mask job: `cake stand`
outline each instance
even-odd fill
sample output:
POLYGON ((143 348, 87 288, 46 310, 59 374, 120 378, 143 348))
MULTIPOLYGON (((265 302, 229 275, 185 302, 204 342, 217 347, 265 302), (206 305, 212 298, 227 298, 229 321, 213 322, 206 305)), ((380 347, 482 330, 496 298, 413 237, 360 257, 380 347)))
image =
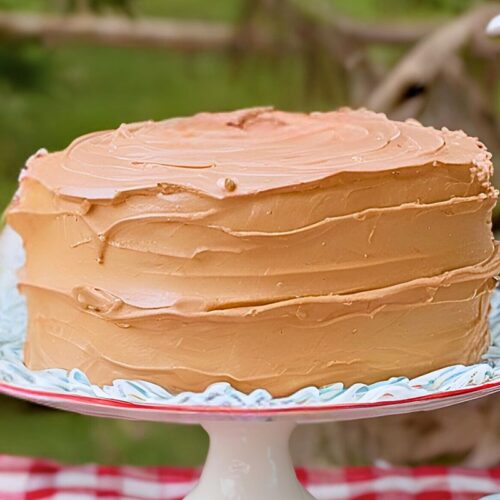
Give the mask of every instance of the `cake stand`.
POLYGON ((303 406, 297 405, 280 408, 258 409, 200 406, 139 404, 72 394, 43 391, 33 387, 22 387, 0 382, 0 393, 59 409, 93 416, 135 420, 202 425, 210 436, 210 446, 208 456, 198 486, 186 496, 186 500, 295 500, 314 499, 315 492, 320 499, 321 491, 308 493, 297 480, 289 452, 289 438, 296 425, 301 424, 350 420, 436 409, 476 399, 500 391, 500 381, 489 383, 452 391, 440 392, 415 398, 364 403, 335 404, 316 406, 303 406))

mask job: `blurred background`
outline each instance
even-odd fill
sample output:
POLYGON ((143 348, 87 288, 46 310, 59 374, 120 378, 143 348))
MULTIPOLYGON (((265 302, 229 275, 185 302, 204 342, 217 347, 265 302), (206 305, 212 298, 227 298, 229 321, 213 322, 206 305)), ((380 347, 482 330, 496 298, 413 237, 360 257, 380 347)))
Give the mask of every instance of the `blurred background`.
MULTIPOLYGON (((268 104, 288 110, 322 110, 345 106, 365 106, 399 119, 414 117, 429 125, 459 129, 479 137, 500 159, 500 40, 484 37, 484 27, 493 16, 500 13, 500 2, 453 0, 0 0, 0 211, 6 207, 15 189, 18 173, 26 158, 39 148, 62 149, 75 137, 94 130, 118 127, 119 123, 268 104)), ((431 413, 299 429, 292 447, 298 463, 316 464, 366 464, 383 461, 399 464, 454 463, 483 466, 500 465, 500 397, 491 397, 481 402, 431 413)), ((201 428, 96 419, 50 410, 2 397, 0 401, 0 453, 37 455, 74 463, 89 461, 109 463, 196 465, 204 460, 208 441, 201 428)))

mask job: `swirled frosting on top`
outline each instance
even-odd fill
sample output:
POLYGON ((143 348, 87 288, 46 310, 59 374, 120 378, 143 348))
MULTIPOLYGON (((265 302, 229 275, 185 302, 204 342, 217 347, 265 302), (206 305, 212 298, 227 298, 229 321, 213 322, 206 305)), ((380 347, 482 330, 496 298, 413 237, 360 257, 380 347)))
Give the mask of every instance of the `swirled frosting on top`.
POLYGON ((479 142, 462 133, 423 127, 417 122, 393 122, 384 115, 362 110, 353 111, 348 109, 324 113, 289 113, 266 108, 256 108, 224 113, 202 113, 192 117, 122 125, 117 130, 93 133, 77 139, 65 151, 47 156, 33 174, 58 194, 92 199, 112 199, 124 192, 166 186, 179 186, 219 198, 279 189, 289 189, 323 180, 341 172, 371 172, 438 162, 446 164, 464 164, 475 158, 479 164, 488 159, 479 142))
POLYGON ((99 132, 77 139, 64 152, 40 153, 29 159, 18 194, 9 211, 9 221, 23 237, 27 260, 19 282, 28 299, 29 323, 25 360, 31 368, 81 368, 98 385, 119 378, 150 380, 173 390, 202 390, 212 382, 226 380, 245 392, 261 386, 280 396, 311 384, 370 382, 396 375, 414 376, 451 364, 476 362, 488 344, 487 305, 500 259, 491 231, 491 215, 497 194, 490 183, 492 168, 489 154, 479 141, 462 133, 424 127, 416 122, 396 122, 366 110, 303 114, 261 108, 120 126, 116 131, 99 132))

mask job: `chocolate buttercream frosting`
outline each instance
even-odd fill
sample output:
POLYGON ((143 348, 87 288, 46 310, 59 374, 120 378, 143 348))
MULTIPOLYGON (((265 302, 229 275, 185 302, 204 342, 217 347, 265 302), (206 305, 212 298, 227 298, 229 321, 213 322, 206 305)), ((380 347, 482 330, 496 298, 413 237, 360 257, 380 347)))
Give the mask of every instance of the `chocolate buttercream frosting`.
POLYGON ((398 122, 365 110, 302 114, 255 108, 226 113, 202 113, 192 117, 123 125, 116 130, 89 134, 73 142, 66 150, 49 154, 43 150, 29 159, 7 219, 23 238, 27 260, 20 276, 20 288, 27 297, 29 322, 24 358, 30 368, 80 368, 98 385, 120 378, 150 380, 173 391, 202 390, 215 381, 228 381, 245 392, 262 386, 278 397, 308 385, 367 383, 393 376, 414 376, 451 364, 477 362, 488 344, 487 314, 490 294, 500 265, 500 255, 491 230, 491 215, 498 194, 491 185, 491 156, 479 141, 461 132, 424 127, 415 121, 398 122))

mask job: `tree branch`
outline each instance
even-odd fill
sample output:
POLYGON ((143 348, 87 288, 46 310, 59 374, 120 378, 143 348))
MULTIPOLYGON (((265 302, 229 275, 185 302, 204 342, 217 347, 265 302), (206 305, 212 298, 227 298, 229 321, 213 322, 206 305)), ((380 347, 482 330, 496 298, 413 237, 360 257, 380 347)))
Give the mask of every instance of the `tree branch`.
POLYGON ((101 17, 90 15, 80 15, 60 16, 24 13, 0 12, 0 36, 12 38, 34 38, 50 43, 60 43, 68 41, 80 41, 122 47, 141 47, 186 50, 213 50, 229 48, 234 42, 235 29, 227 24, 189 21, 176 21, 145 19, 128 19, 115 16, 111 17, 101 17))
POLYGON ((316 22, 326 25, 334 29, 340 34, 362 43, 401 44, 413 43, 424 37, 435 30, 440 25, 435 21, 427 21, 388 23, 381 22, 371 23, 353 19, 338 13, 331 4, 322 0, 287 0, 298 9, 302 10, 303 15, 308 17, 316 22))
POLYGON ((426 89, 439 74, 445 62, 472 39, 477 30, 482 29, 491 16, 500 8, 498 4, 484 4, 449 22, 429 36, 416 44, 374 91, 366 103, 368 107, 379 111, 390 112, 404 101, 407 96, 415 95, 416 89, 421 91, 426 89))
MULTIPOLYGON (((89 14, 80 14, 63 16, 57 15, 8 12, 0 12, 0 36, 15 38, 35 38, 50 43, 61 43, 72 40, 113 46, 189 50, 216 50, 229 48, 242 43, 238 38, 240 31, 237 26, 233 26, 223 23, 200 21, 182 21, 153 18, 134 19, 115 16, 97 16, 89 14)), ((413 43, 425 37, 434 31, 438 25, 435 21, 410 23, 370 23, 353 19, 339 14, 327 3, 321 0, 286 0, 303 16, 312 22, 319 23, 326 29, 333 29, 339 36, 358 44, 404 44, 413 43)), ((254 29, 250 40, 244 40, 253 50, 271 50, 273 41, 265 32, 254 29)), ((480 52, 489 58, 500 50, 499 44, 490 41, 487 47, 485 41, 477 36, 476 41, 480 52)), ((490 10, 496 10, 493 3, 490 10)), ((293 45, 288 48, 293 51, 293 45)), ((499 8, 497 3, 496 12, 499 8)))

